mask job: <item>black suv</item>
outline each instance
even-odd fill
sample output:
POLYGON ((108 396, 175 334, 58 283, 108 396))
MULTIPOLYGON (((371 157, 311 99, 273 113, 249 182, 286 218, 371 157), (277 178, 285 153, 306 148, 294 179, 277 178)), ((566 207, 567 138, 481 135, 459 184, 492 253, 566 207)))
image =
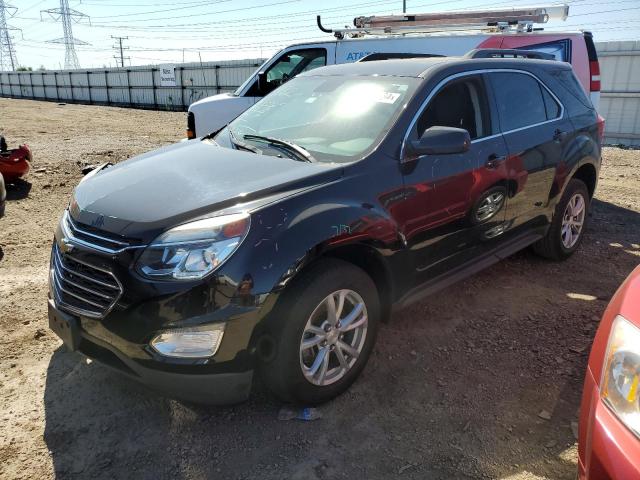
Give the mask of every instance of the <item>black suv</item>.
POLYGON ((309 404, 323 402, 345 391, 361 372, 373 348, 378 326, 392 312, 530 245, 543 256, 562 261, 580 245, 598 176, 603 125, 568 64, 545 60, 432 58, 377 61, 320 68, 292 79, 220 131, 199 140, 173 145, 90 173, 79 183, 56 231, 51 260, 49 314, 50 326, 70 347, 176 397, 209 404, 241 401, 249 395, 255 370, 282 399, 309 404))

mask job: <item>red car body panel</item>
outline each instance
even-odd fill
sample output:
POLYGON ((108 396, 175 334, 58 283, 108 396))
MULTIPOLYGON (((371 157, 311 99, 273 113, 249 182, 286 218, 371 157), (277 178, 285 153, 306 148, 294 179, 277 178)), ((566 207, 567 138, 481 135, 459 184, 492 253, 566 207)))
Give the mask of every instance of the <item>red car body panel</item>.
POLYGON ((613 297, 604 314, 595 338, 591 352, 584 387, 581 409, 579 429, 579 480, 629 480, 640 479, 640 438, 630 431, 602 401, 600 397, 600 386, 608 342, 613 322, 617 315, 621 315, 636 326, 640 327, 640 267, 637 267, 628 277, 613 297))
POLYGON ((30 169, 30 162, 32 159, 32 155, 31 151, 27 145, 22 145, 17 148, 4 152, 0 152, 0 174, 2 174, 6 182, 9 183, 15 181, 28 173, 30 169))

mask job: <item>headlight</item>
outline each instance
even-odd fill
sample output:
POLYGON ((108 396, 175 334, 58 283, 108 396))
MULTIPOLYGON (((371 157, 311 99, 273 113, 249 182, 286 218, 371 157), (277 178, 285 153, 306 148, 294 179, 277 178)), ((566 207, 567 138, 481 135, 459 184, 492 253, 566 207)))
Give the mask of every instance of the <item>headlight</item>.
POLYGON ((216 352, 221 342, 224 332, 224 324, 215 324, 202 327, 166 331, 156 336, 150 343, 151 347, 163 356, 182 358, 205 358, 213 356, 216 352))
POLYGON ((166 280, 192 280, 202 278, 216 269, 236 250, 248 232, 251 217, 246 213, 237 214, 220 216, 196 221, 178 226, 162 234, 147 247, 136 264, 136 268, 139 273, 148 278, 166 280))
POLYGON ((619 314, 614 320, 607 349, 606 361, 601 384, 601 398, 627 427, 640 436, 640 394, 639 390, 640 372, 640 330, 619 314))

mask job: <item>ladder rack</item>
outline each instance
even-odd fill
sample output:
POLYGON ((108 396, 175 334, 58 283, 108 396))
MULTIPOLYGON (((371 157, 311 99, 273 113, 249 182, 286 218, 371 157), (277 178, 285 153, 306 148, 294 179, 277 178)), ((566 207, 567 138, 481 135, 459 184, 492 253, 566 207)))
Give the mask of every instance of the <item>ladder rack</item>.
POLYGON ((353 19, 354 28, 328 29, 322 26, 321 17, 317 16, 318 28, 327 33, 333 33, 338 38, 344 38, 346 34, 351 37, 358 37, 366 35, 388 35, 414 33, 430 33, 479 29, 484 30, 507 32, 507 31, 528 32, 533 31, 533 24, 545 24, 550 20, 566 20, 569 13, 569 6, 565 4, 554 6, 513 8, 507 9, 415 14, 405 14, 382 16, 360 16, 353 19))

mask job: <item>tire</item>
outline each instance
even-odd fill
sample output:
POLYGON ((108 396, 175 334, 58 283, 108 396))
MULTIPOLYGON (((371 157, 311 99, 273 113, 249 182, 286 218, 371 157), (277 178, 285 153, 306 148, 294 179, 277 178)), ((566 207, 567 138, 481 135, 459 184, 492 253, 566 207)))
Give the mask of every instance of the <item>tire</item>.
POLYGON ((336 259, 323 259, 313 265, 283 293, 282 303, 275 310, 274 320, 268 332, 274 343, 271 359, 260 364, 260 372, 267 386, 284 401, 305 405, 316 405, 332 399, 347 390, 364 368, 373 348, 380 318, 380 306, 376 286, 365 272, 352 264, 336 259), (354 319, 348 326, 356 328, 345 332, 347 326, 338 323, 339 328, 331 327, 328 306, 331 294, 337 306, 342 295, 344 299, 342 311, 338 318, 348 322, 349 313, 354 313, 354 319), (345 344, 351 347, 351 353, 359 351, 358 356, 346 353, 345 344), (303 335, 306 343, 315 345, 302 350, 303 335), (326 356, 328 360, 324 377, 321 377, 324 363, 326 356), (318 367, 313 374, 314 367, 319 360, 318 367), (358 306, 361 302, 364 308, 358 306))
POLYGON ((588 190, 584 182, 577 179, 571 179, 568 184, 561 198, 556 207, 551 225, 545 237, 533 245, 534 252, 543 257, 558 261, 564 260, 571 256, 578 248, 582 241, 587 224, 590 202, 590 198, 588 190), (583 210, 580 216, 582 219, 582 223, 575 239, 575 229, 571 229, 572 239, 570 242, 566 242, 567 237, 563 230, 568 213, 568 208, 569 202, 573 201, 576 196, 581 198, 583 202, 583 210))

